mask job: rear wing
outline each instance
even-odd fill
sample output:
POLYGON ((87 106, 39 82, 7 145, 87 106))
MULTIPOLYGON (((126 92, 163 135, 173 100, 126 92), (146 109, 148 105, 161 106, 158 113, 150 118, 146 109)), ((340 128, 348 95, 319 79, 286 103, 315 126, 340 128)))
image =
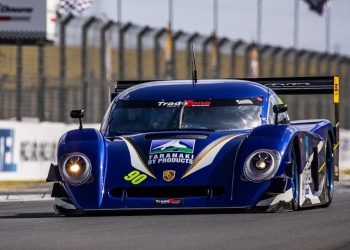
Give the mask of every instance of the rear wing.
MULTIPOLYGON (((277 95, 298 95, 321 94, 333 95, 334 108, 335 112, 335 125, 333 128, 333 136, 334 134, 333 142, 334 164, 334 170, 335 180, 339 180, 339 118, 340 80, 339 76, 325 76, 321 77, 289 77, 267 78, 242 78, 238 80, 245 80, 259 83, 272 89, 277 95)), ((152 81, 155 80, 145 80, 141 81, 120 81, 116 82, 115 91, 111 95, 111 100, 124 90, 135 85, 152 81)))
POLYGON ((111 101, 118 95, 125 90, 136 85, 143 83, 154 81, 160 81, 158 80, 124 80, 126 81, 122 80, 124 81, 117 81, 115 84, 114 92, 111 93, 111 97, 110 101, 111 101))
POLYGON ((335 180, 339 181, 339 112, 340 86, 340 80, 339 76, 326 76, 322 77, 292 77, 270 78, 245 78, 241 79, 255 82, 259 83, 272 89, 276 94, 281 95, 297 95, 320 94, 324 94, 333 95, 334 108, 335 120, 335 125, 333 128, 334 141, 333 142, 334 164, 334 170, 335 180))

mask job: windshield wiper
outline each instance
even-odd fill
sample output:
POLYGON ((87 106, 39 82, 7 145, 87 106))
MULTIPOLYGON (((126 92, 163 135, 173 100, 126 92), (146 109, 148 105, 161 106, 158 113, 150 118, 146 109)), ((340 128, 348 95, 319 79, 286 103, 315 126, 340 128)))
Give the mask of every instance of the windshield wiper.
POLYGON ((181 131, 182 130, 186 131, 193 130, 208 131, 217 131, 215 129, 207 128, 183 128, 179 129, 181 131))
POLYGON ((166 129, 161 129, 147 130, 142 131, 142 133, 155 132, 170 131, 178 131, 181 129, 177 128, 164 128, 166 129))
POLYGON ((194 130, 194 131, 198 130, 203 131, 215 131, 214 129, 204 128, 169 128, 167 129, 162 129, 152 130, 142 131, 142 133, 153 132, 171 131, 190 131, 194 130))

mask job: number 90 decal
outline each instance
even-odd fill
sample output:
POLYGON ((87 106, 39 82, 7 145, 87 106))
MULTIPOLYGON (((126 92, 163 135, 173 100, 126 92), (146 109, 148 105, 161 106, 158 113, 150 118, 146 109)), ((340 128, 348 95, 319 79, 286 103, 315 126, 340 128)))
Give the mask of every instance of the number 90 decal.
POLYGON ((141 183, 145 180, 147 179, 147 175, 143 174, 136 170, 133 171, 129 173, 125 176, 124 175, 124 180, 128 181, 135 185, 137 185, 141 183))

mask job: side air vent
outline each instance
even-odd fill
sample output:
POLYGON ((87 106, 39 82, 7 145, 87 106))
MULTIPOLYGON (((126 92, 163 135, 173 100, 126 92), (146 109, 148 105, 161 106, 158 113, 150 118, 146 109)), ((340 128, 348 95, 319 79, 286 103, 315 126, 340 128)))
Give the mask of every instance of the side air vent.
POLYGON ((131 188, 114 188, 109 191, 110 195, 117 198, 121 198, 123 193, 123 189, 124 189, 127 198, 167 198, 172 197, 176 198, 197 197, 208 197, 208 198, 222 195, 224 193, 224 189, 221 187, 129 187, 131 188))

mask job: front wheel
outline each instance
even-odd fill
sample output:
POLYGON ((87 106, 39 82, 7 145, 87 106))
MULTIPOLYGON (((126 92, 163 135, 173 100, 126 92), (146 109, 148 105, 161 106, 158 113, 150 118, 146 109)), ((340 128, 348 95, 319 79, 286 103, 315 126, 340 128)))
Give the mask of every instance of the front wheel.
POLYGON ((291 154, 292 154, 292 171, 291 180, 293 197, 291 203, 292 210, 294 210, 295 211, 299 209, 299 176, 298 165, 295 150, 293 147, 291 154))

